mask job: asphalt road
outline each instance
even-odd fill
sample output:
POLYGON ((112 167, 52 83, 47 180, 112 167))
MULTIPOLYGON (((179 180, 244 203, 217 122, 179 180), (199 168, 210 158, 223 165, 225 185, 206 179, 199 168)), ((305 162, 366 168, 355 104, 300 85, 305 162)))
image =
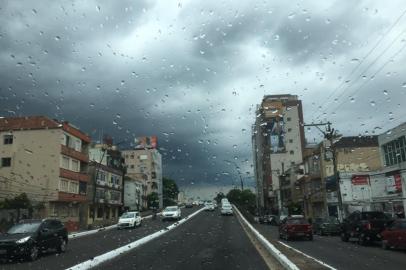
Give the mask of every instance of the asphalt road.
MULTIPOLYGON (((48 270, 65 269, 72 266, 114 249, 120 247, 164 228, 174 222, 163 222, 158 218, 156 220, 148 219, 143 220, 141 227, 138 227, 134 229, 127 229, 121 230, 113 229, 100 232, 75 239, 71 239, 68 244, 68 248, 66 252, 62 254, 51 253, 43 254, 37 261, 31 262, 22 262, 0 263, 0 270, 16 270, 20 269, 27 270, 48 270)), ((182 209, 182 217, 186 216, 199 209, 195 208, 188 209, 182 209)))
MULTIPOLYGON (((406 251, 396 250, 383 250, 378 243, 367 246, 361 246, 353 242, 342 242, 338 236, 322 236, 314 235, 314 241, 300 240, 294 240, 290 241, 280 240, 282 242, 311 256, 328 264, 337 269, 354 270, 380 270, 384 269, 391 270, 402 270, 406 269, 406 251)), ((260 224, 256 226, 264 236, 279 239, 278 231, 278 227, 260 224)))
POLYGON ((202 212, 177 228, 150 242, 144 245, 103 264, 96 268, 100 270, 143 269, 170 269, 174 270, 181 269, 191 269, 195 270, 204 269, 242 269, 246 270, 253 269, 257 270, 268 269, 267 265, 249 239, 235 216, 220 216, 219 211, 213 212, 202 212))

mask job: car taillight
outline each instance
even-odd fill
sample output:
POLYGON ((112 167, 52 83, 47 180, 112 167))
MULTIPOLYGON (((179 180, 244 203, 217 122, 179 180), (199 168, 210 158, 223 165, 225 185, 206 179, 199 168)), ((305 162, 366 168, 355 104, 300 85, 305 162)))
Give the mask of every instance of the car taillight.
POLYGON ((372 227, 371 223, 366 223, 365 225, 364 223, 364 228, 368 230, 371 230, 372 228, 372 227))

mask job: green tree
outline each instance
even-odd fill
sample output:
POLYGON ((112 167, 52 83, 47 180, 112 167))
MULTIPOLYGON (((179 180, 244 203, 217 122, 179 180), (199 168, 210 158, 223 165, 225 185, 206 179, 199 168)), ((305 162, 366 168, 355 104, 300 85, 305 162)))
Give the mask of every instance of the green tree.
POLYGON ((219 205, 221 201, 221 200, 226 197, 224 194, 225 193, 220 192, 218 193, 217 193, 216 197, 214 199, 219 205))
POLYGON ((158 208, 159 206, 159 200, 158 193, 154 192, 151 193, 147 195, 147 200, 148 208, 153 207, 154 207, 158 208))
POLYGON ((171 179, 164 177, 163 180, 163 202, 164 206, 166 206, 173 205, 177 203, 177 198, 179 191, 178 187, 176 183, 173 179, 171 179))
POLYGON ((230 202, 242 208, 243 208, 252 213, 255 213, 256 207, 256 196, 251 190, 247 189, 246 189, 242 191, 239 189, 232 189, 227 193, 227 197, 230 202))

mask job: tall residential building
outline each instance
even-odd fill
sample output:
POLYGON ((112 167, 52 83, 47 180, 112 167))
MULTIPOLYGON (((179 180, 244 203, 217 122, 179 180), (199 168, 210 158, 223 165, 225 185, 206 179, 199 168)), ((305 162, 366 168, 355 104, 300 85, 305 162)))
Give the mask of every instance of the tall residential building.
POLYGON ((302 159, 305 139, 304 136, 302 103, 296 95, 285 94, 283 95, 270 95, 264 96, 261 104, 257 107, 255 123, 253 127, 253 136, 252 134, 257 191, 259 199, 259 205, 269 211, 276 212, 283 212, 280 188, 280 177, 284 175, 286 171, 294 165, 301 163, 302 159))
POLYGON ((162 171, 162 156, 156 148, 156 138, 154 145, 147 144, 142 145, 141 147, 137 146, 136 149, 122 151, 122 154, 125 159, 125 163, 127 167, 127 175, 132 178, 137 179, 142 179, 143 183, 146 188, 146 196, 154 192, 158 194, 159 202, 159 207, 162 208, 163 207, 162 186, 163 188, 162 171))
POLYGON ((25 192, 35 207, 34 217, 42 218, 47 216, 60 218, 66 225, 69 231, 73 231, 78 229, 86 214, 83 205, 86 200, 87 186, 90 179, 88 173, 88 149, 90 141, 90 137, 68 122, 62 122, 42 116, 31 116, 27 117, 0 118, 0 135, 1 141, 0 156, 1 160, 0 175, 0 200, 9 199, 25 192))
POLYGON ((92 227, 105 226, 117 223, 119 215, 121 214, 123 207, 123 179, 125 167, 121 152, 114 146, 110 146, 106 144, 92 144, 89 150, 89 157, 90 161, 89 166, 89 173, 91 177, 91 180, 88 186, 87 219, 86 227, 92 227))

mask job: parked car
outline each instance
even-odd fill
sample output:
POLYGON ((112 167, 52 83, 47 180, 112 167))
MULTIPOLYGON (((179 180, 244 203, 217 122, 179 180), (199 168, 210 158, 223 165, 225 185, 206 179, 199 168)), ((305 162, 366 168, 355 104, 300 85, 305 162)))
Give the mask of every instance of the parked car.
POLYGON ((23 220, 13 226, 4 234, 0 235, 0 258, 8 260, 20 258, 24 258, 32 261, 36 260, 40 253, 48 250, 53 249, 60 253, 66 251, 68 240, 68 234, 66 228, 60 220, 54 219, 44 219, 42 220, 23 220))
POLYGON ((205 211, 214 211, 215 209, 214 204, 211 202, 207 202, 209 203, 205 203, 205 211))
POLYGON ((289 240, 295 238, 306 238, 310 240, 313 240, 313 233, 312 226, 305 218, 299 217, 292 217, 288 216, 288 217, 284 219, 281 223, 279 227, 279 237, 282 239, 289 240))
POLYGON ((136 211, 133 212, 126 212, 121 215, 118 221, 117 228, 117 229, 130 228, 134 228, 141 225, 142 219, 140 213, 136 211))
POLYGON ((162 212, 162 221, 169 220, 180 220, 181 218, 181 209, 177 206, 167 206, 162 212))
POLYGON ((355 211, 343 220, 341 227, 341 240, 345 242, 355 238, 359 245, 365 245, 370 242, 380 240, 380 233, 384 230, 386 225, 390 222, 383 212, 377 211, 371 211, 365 212, 355 211))
POLYGON ((267 215, 263 215, 258 217, 258 222, 261 224, 265 224, 269 222, 269 216, 267 215))
POLYGON ((233 215, 233 212, 231 204, 229 204, 223 203, 220 210, 222 216, 223 215, 233 215))
POLYGON ((331 216, 330 217, 324 218, 315 218, 315 219, 312 225, 313 225, 313 230, 314 234, 325 235, 336 235, 340 234, 341 230, 341 226, 339 221, 337 217, 331 216))
POLYGON ((275 226, 279 226, 280 222, 279 217, 276 215, 269 215, 268 218, 268 224, 275 226))
POLYGON ((399 219, 394 221, 393 221, 391 225, 386 228, 381 234, 382 240, 382 247, 385 249, 393 248, 406 249, 406 219, 399 219))

